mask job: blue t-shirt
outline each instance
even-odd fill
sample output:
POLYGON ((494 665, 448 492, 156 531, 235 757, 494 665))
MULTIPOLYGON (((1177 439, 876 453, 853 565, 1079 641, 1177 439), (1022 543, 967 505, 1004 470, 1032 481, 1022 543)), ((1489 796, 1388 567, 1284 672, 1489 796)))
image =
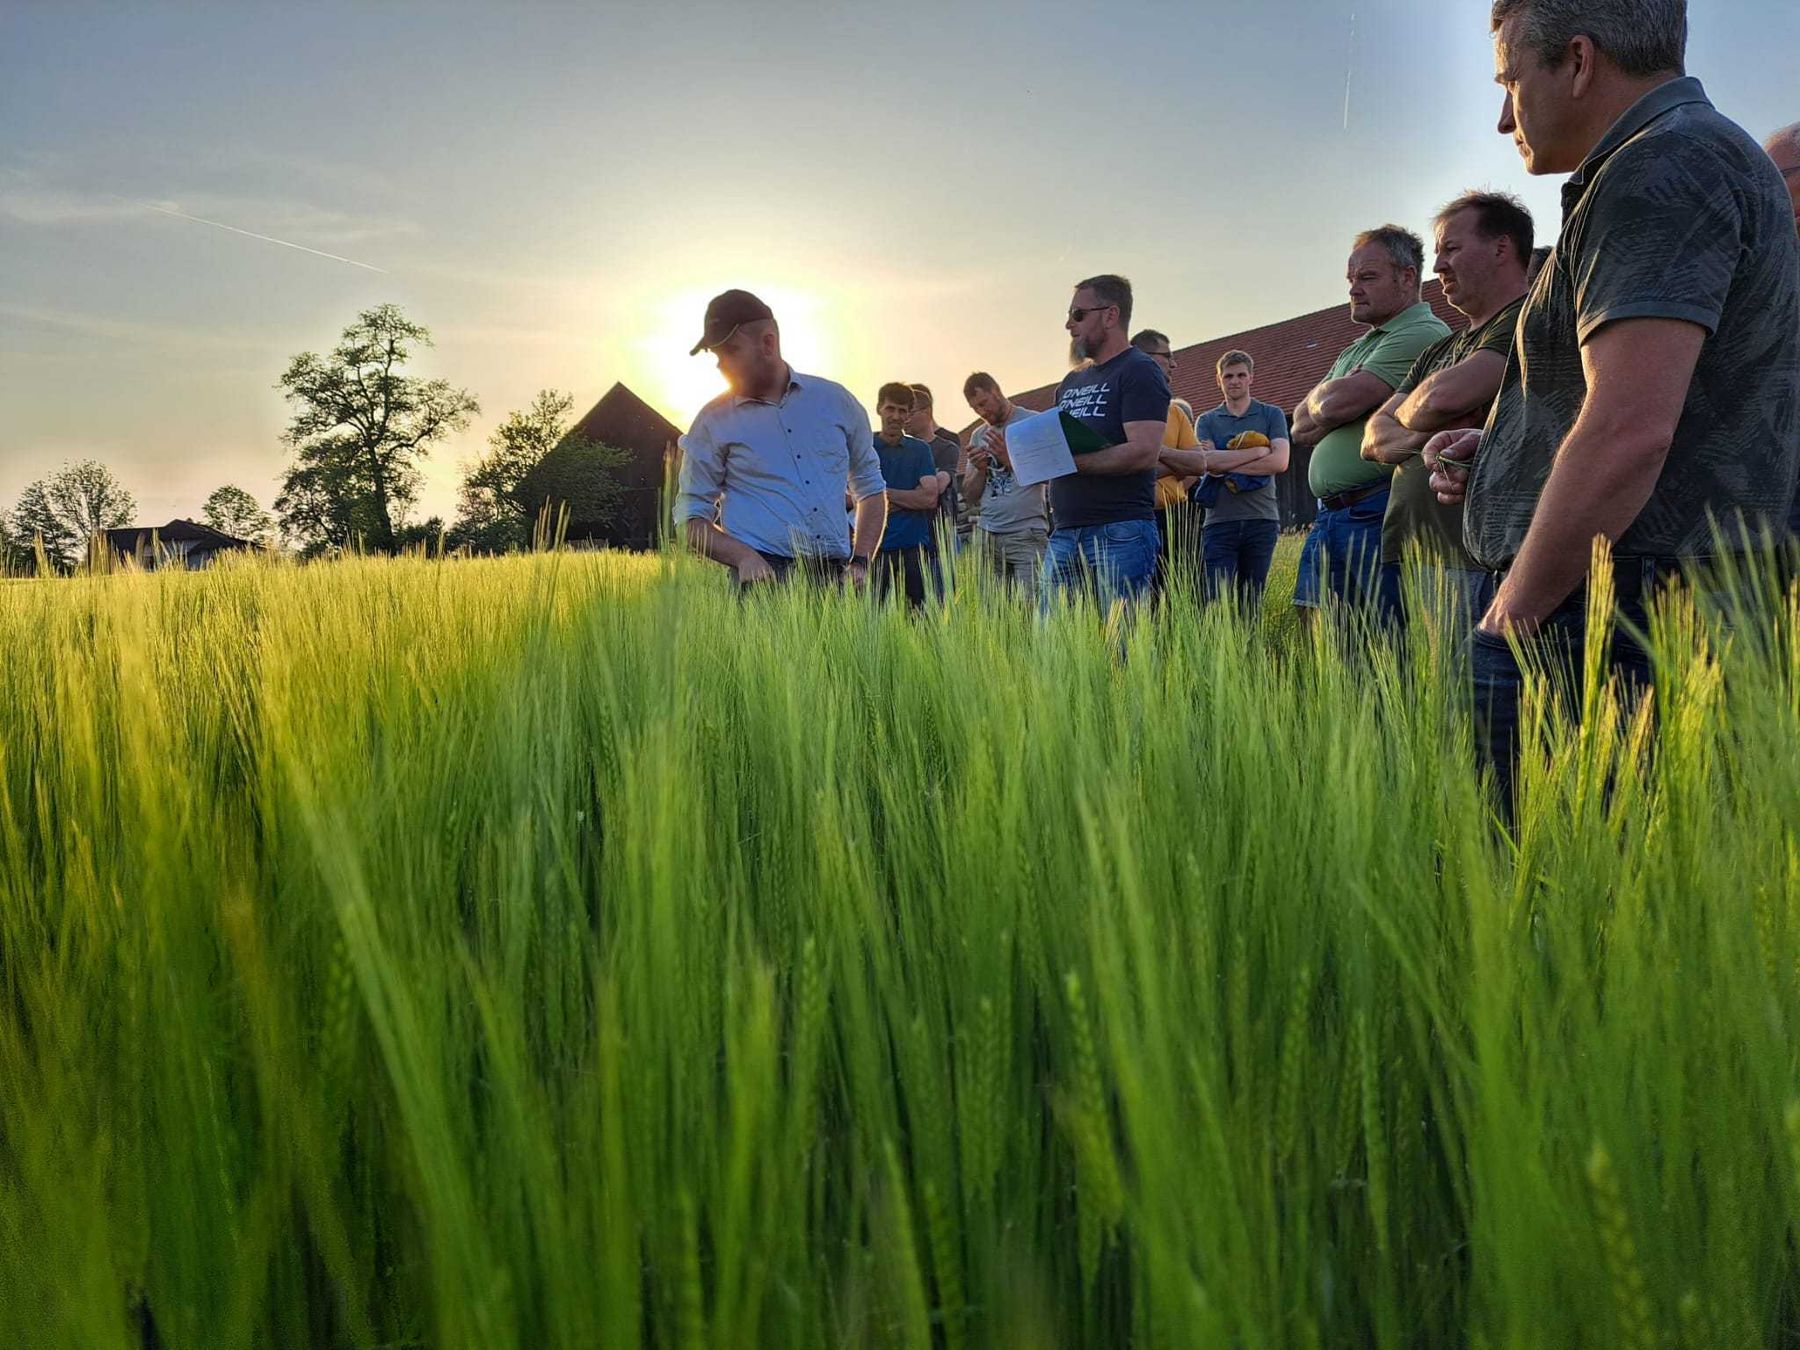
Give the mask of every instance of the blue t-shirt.
MULTIPOLYGON (((1280 521, 1279 501, 1273 476, 1230 473, 1223 476, 1224 481, 1206 518, 1207 524, 1260 519, 1280 521)), ((1242 417, 1233 416, 1225 403, 1201 415, 1195 422, 1196 435, 1220 451, 1226 451, 1231 441, 1244 432, 1260 432, 1272 443, 1290 436, 1285 414, 1277 407, 1253 399, 1242 417)))
MULTIPOLYGON (((937 471, 931 447, 921 440, 904 434, 898 444, 891 446, 877 433, 874 442, 884 482, 889 489, 905 491, 916 489, 922 481, 935 475, 937 471)), ((889 506, 888 523, 879 549, 884 552, 932 544, 931 525, 933 512, 889 506)))
MULTIPOLYGON (((1108 448, 1124 444, 1126 423, 1134 422, 1166 423, 1171 396, 1167 379, 1158 362, 1134 347, 1103 363, 1069 373, 1058 386, 1058 407, 1097 433, 1108 448)), ((1051 504, 1057 529, 1102 525, 1122 521, 1155 519, 1155 467, 1139 473, 1119 475, 1068 475, 1050 482, 1051 504)))

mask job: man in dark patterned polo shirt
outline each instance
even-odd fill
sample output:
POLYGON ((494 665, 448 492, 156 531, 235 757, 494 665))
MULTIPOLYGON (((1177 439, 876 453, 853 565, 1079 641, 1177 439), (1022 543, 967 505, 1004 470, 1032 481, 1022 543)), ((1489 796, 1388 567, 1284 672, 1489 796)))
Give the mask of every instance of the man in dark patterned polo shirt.
MULTIPOLYGON (((1470 645, 1478 736, 1510 805, 1522 676, 1509 639, 1528 644, 1556 671, 1576 672, 1584 643, 1585 587, 1594 541, 1612 542, 1619 617, 1640 623, 1657 580, 1719 551, 1715 541, 1784 527, 1800 470, 1800 270, 1790 206, 1779 172, 1750 135, 1714 110, 1697 80, 1685 78, 1686 0, 1495 0, 1496 71, 1506 95, 1498 130, 1512 136, 1532 174, 1568 173, 1562 229, 1550 260, 1527 297, 1515 348, 1484 431, 1443 433, 1425 447, 1441 501, 1465 500, 1465 541, 1477 562, 1501 575, 1500 586, 1470 645)), ((1647 653, 1622 629, 1611 643, 1611 670, 1640 689, 1652 679, 1647 653)))

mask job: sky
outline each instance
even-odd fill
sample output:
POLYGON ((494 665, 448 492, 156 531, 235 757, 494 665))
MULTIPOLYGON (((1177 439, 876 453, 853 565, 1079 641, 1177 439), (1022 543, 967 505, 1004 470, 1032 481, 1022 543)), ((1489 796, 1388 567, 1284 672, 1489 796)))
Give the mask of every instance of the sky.
MULTIPOLYGON (((328 350, 360 310, 391 300, 434 335, 414 370, 469 389, 482 413, 430 456, 415 518, 453 514, 459 473, 502 419, 545 387, 570 391, 581 411, 622 380, 681 426, 723 385, 708 357, 689 357, 708 295, 744 285, 772 303, 793 365, 842 381, 866 401, 890 378, 931 383, 942 421, 963 425, 962 378, 984 368, 1011 390, 1047 383, 1067 368, 1063 319, 1074 280, 1119 271, 1135 283, 1135 320, 1187 345, 1339 302, 1350 236, 1391 219, 1426 234, 1435 208, 1469 186, 1515 190, 1553 232, 1559 179, 1529 179, 1500 135, 1485 0, 1193 0, 1106 4, 550 3, 178 4, 0 0, 0 508, 64 461, 99 458, 136 494, 140 524, 196 515, 210 490, 231 481, 271 504, 288 458, 278 377, 295 353, 328 350)), ((1800 117, 1800 5, 1791 0, 1716 0, 1694 4, 1688 65, 1721 109, 1757 135, 1800 117)))

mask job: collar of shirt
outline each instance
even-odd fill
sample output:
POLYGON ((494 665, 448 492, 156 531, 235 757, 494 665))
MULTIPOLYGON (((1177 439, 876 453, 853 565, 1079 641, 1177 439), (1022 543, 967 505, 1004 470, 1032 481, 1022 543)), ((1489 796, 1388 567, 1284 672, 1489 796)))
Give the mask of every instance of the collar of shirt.
POLYGON ((1562 189, 1562 201, 1565 217, 1583 197, 1594 175, 1619 148, 1657 119, 1679 106, 1696 103, 1712 106, 1698 78, 1684 76, 1668 81, 1645 94, 1624 113, 1600 139, 1562 189))
POLYGON ((1421 300, 1383 323, 1370 329, 1370 336, 1389 333, 1401 327, 1431 318, 1433 314, 1429 303, 1421 300))
POLYGON ((803 377, 790 366, 787 366, 788 380, 780 398, 772 401, 734 393, 731 400, 731 405, 734 409, 749 404, 758 404, 764 406, 779 406, 786 398, 788 394, 803 387, 803 377))

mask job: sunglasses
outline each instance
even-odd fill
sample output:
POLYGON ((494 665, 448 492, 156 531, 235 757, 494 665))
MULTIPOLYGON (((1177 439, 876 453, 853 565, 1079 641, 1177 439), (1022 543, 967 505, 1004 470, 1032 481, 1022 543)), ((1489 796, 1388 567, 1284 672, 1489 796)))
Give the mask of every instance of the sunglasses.
POLYGON ((1079 307, 1073 307, 1068 312, 1069 321, 1080 322, 1090 314, 1117 307, 1113 303, 1099 306, 1083 308, 1079 307))

